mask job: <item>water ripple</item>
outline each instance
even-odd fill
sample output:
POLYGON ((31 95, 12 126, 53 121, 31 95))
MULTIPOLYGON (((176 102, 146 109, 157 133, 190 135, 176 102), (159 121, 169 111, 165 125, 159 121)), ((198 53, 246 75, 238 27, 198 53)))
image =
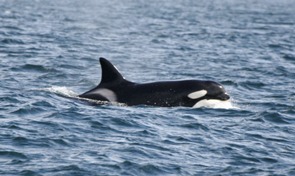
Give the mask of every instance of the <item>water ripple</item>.
POLYGON ((9 38, 11 39, 2 39, 0 42, 1 43, 4 45, 7 44, 11 44, 20 45, 25 44, 22 40, 18 39, 13 39, 9 38))

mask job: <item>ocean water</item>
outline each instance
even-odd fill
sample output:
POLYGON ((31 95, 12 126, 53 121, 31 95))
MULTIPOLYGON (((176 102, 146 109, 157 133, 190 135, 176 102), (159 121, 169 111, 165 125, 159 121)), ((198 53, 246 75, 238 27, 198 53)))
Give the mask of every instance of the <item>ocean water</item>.
POLYGON ((195 0, 157 1, 129 0, 123 1, 91 0, 81 1, 75 0, 51 1, 31 0, 0 0, 0 171, 0 175, 22 176, 53 175, 176 175, 295 175, 295 0, 247 0, 243 1, 227 0, 218 1, 210 0, 195 0), (191 79, 213 80, 222 83, 231 96, 233 108, 225 109, 203 108, 196 109, 180 107, 167 108, 143 106, 95 105, 74 97, 96 86, 100 80, 100 73, 99 57, 104 57, 113 62, 127 79, 138 82, 191 79))

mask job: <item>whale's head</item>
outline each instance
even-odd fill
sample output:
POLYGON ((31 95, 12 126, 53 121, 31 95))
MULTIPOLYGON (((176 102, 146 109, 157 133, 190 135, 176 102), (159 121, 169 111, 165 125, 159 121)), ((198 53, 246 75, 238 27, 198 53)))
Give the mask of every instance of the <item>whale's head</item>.
POLYGON ((199 87, 201 87, 201 90, 196 91, 189 94, 188 95, 189 98, 192 99, 196 100, 196 102, 193 107, 195 108, 204 107, 217 107, 222 106, 223 108, 223 105, 230 103, 229 101, 230 97, 222 85, 213 81, 201 81, 198 86, 199 87))

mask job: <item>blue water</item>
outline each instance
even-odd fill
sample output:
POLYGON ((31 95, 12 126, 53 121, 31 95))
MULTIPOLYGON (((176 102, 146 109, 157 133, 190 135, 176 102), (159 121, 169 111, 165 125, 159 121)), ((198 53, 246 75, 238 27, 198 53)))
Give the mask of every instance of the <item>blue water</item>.
POLYGON ((133 175, 295 175, 295 2, 291 0, 246 0, 242 1, 228 0, 141 1, 133 0, 122 1, 94 0, 81 1, 75 0, 52 0, 48 1, 30 0, 0 0, 0 175, 133 175), (74 98, 77 94, 85 92, 98 84, 100 77, 99 57, 105 57, 111 60, 127 79, 137 82, 147 82, 169 80, 194 79, 212 80, 222 83, 231 96, 233 109, 216 109, 206 108, 196 109, 180 107, 168 108, 141 106, 130 107, 113 105, 94 105, 74 98))

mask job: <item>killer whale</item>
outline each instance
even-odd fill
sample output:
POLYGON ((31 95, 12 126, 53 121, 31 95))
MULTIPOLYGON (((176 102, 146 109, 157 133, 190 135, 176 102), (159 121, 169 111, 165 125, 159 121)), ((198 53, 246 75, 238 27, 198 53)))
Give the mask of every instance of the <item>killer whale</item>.
POLYGON ((204 106, 211 102, 222 101, 226 101, 230 99, 224 88, 221 84, 213 81, 193 80, 170 81, 166 81, 147 83, 137 83, 126 80, 114 65, 106 59, 101 57, 100 61, 102 73, 101 76, 101 82, 94 88, 78 96, 80 97, 88 99, 111 102, 122 103, 129 106, 138 105, 147 105, 165 107, 183 106, 188 107, 194 107, 196 108, 204 106))

